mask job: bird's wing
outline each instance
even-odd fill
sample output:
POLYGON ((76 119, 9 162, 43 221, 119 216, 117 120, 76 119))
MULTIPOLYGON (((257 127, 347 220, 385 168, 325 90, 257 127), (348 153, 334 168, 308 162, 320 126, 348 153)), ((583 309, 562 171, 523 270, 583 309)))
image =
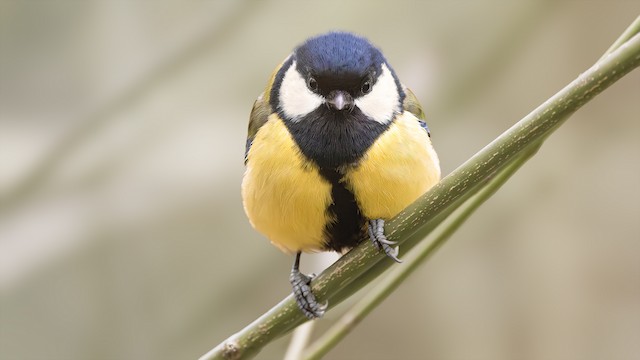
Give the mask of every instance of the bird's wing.
POLYGON ((271 113, 271 107, 269 103, 268 98, 265 98, 265 94, 263 92, 255 101, 251 112, 250 117, 248 128, 248 133, 246 142, 245 157, 245 165, 246 163, 248 154, 253 140, 259 129, 267 122, 269 114, 271 113))
POLYGON ((415 95, 410 89, 405 87, 404 90, 405 94, 405 98, 403 102, 403 106, 404 110, 409 112, 416 116, 421 126, 427 133, 430 137, 430 132, 425 120, 425 115, 423 110, 415 95))

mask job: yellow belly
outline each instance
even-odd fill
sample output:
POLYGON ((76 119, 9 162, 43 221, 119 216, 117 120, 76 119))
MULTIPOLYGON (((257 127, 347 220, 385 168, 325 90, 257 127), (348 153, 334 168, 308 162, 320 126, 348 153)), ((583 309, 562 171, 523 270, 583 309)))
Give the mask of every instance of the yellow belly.
POLYGON ((347 187, 354 195, 365 218, 370 219, 387 219, 392 218, 438 182, 441 175, 438 158, 427 134, 420 126, 417 119, 410 113, 404 112, 394 122, 391 126, 370 148, 356 167, 346 174, 347 187))
POLYGON ((272 243, 285 252, 310 251, 321 250, 325 241, 324 229, 329 219, 326 210, 331 201, 331 185, 319 175, 317 166, 303 158, 284 124, 276 115, 271 115, 267 123, 262 126, 254 139, 248 155, 247 166, 242 185, 242 192, 244 208, 253 227, 270 239, 272 243))
MULTIPOLYGON (((325 225, 334 220, 326 211, 331 202, 331 184, 319 174, 317 166, 303 157, 283 122, 275 115, 271 115, 255 136, 248 157, 247 166, 242 185, 242 193, 245 210, 253 227, 270 239, 272 243, 285 252, 310 251, 322 250, 325 243, 325 225)), ((390 219, 398 213, 439 181, 440 173, 438 158, 425 131, 420 127, 416 118, 409 113, 401 114, 370 148, 356 166, 347 170, 343 180, 353 194, 364 217, 368 219, 390 219)))

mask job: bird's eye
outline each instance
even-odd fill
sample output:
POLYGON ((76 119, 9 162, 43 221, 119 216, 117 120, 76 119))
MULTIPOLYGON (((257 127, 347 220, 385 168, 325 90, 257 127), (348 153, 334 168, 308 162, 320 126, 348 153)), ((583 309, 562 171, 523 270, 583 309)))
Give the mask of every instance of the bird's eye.
POLYGON ((364 94, 368 94, 372 89, 372 83, 370 79, 368 79, 362 84, 361 91, 364 94))
POLYGON ((309 77, 307 81, 307 85, 309 89, 315 92, 318 88, 318 84, 316 79, 313 77, 309 77))

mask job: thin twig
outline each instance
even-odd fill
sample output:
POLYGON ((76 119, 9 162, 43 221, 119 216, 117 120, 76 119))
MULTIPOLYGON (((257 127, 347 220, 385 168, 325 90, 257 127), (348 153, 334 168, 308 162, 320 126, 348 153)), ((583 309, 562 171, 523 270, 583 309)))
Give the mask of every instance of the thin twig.
POLYGON ((308 343, 312 333, 315 322, 310 321, 296 328, 294 332, 288 348, 284 358, 284 360, 297 360, 301 359, 303 353, 308 343))
MULTIPOLYGON (((411 254, 405 258, 405 265, 400 267, 394 267, 388 275, 355 305, 350 309, 328 330, 305 351, 303 359, 309 360, 321 358, 341 340, 354 329, 356 325, 397 288, 416 268, 439 248, 462 224, 479 206, 491 196, 527 161, 534 155, 542 144, 541 140, 527 152, 517 158, 476 195, 465 203, 462 209, 457 210, 445 224, 441 225, 438 229, 444 227, 433 241, 423 240, 411 254), (413 256, 415 252, 419 253, 413 256)), ((640 31, 640 16, 633 22, 620 38, 606 51, 601 59, 617 49, 627 40, 640 31)))
POLYGON ((396 266, 364 297, 350 309, 328 330, 304 352, 302 359, 307 360, 318 360, 336 345, 363 319, 386 298, 412 273, 429 257, 447 241, 455 232, 470 216, 473 212, 489 198, 528 160, 533 156, 541 144, 537 144, 531 150, 515 159, 512 163, 500 171, 496 177, 452 215, 448 221, 437 229, 435 236, 428 236, 434 240, 425 239, 406 257, 403 266, 396 266))
MULTIPOLYGON (((482 184, 487 182, 503 167, 533 144, 552 133, 567 117, 640 64, 640 35, 636 35, 605 59, 593 66, 467 161, 387 224, 387 237, 391 240, 398 240, 404 248, 415 245, 424 228, 432 226, 434 221, 456 204, 477 191, 482 184)), ((249 358, 258 353, 263 346, 305 321, 304 317, 297 308, 291 295, 239 332, 235 334, 204 355, 201 359, 232 359, 249 358)), ((348 253, 312 281, 312 288, 320 301, 329 300, 330 308, 366 284, 364 274, 370 270, 382 270, 391 264, 372 246, 367 241, 348 253)))
POLYGON ((640 14, 632 23, 620 36, 605 52, 602 56, 598 61, 601 61, 626 42, 634 36, 640 32, 640 14))

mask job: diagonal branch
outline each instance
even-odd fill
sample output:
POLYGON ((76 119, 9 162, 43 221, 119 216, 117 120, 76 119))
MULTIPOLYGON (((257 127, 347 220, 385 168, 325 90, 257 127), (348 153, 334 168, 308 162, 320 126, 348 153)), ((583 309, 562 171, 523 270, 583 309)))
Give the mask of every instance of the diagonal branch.
MULTIPOLYGON (((503 168, 496 177, 463 205, 461 210, 457 210, 447 219, 446 223, 437 228, 435 239, 432 234, 420 242, 405 260, 405 265, 401 267, 393 267, 385 277, 368 293, 361 299, 328 329, 324 334, 308 347, 304 354, 304 360, 319 359, 327 353, 355 328, 357 324, 385 299, 423 262, 436 252, 466 220, 481 205, 490 197, 523 165, 538 151, 544 142, 540 141, 528 151, 520 155, 507 166, 503 168)), ((607 56, 640 31, 640 15, 602 56, 600 60, 607 56)), ((301 325, 298 329, 304 328, 301 325)))
POLYGON ((402 282, 451 237, 460 226, 487 200, 523 165, 536 153, 542 143, 538 143, 535 147, 513 160, 509 165, 505 167, 484 187, 473 197, 463 204, 459 210, 455 212, 447 222, 437 229, 435 237, 431 242, 432 236, 420 242, 405 260, 404 266, 395 266, 389 272, 374 288, 350 309, 330 328, 304 352, 302 359, 307 360, 315 360, 321 358, 336 345, 363 319, 398 287, 402 282))
MULTIPOLYGON (((498 172, 518 156, 552 133, 572 113, 632 70, 640 65, 640 34, 636 34, 608 56, 597 63, 505 132, 453 172, 388 223, 386 228, 388 240, 398 240, 403 249, 411 248, 461 204, 475 194, 485 184, 495 177, 498 172)), ((201 359, 237 359, 254 357, 264 345, 289 331, 306 320, 298 310, 291 294, 266 313, 204 355, 201 359)), ((348 253, 313 280, 313 291, 321 301, 329 300, 330 306, 334 306, 366 284, 376 275, 391 265, 370 243, 364 243, 348 253)))

